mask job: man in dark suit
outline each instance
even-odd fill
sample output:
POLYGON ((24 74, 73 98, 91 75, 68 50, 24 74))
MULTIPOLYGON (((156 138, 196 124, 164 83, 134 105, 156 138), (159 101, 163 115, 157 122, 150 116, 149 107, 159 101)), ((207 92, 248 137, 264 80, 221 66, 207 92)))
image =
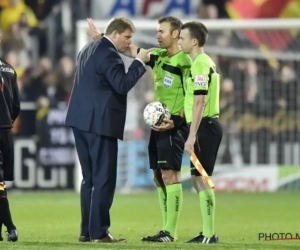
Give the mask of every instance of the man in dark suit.
POLYGON ((113 242, 124 242, 125 240, 114 239, 109 233, 110 217, 109 211, 112 204, 116 185, 117 157, 118 148, 117 139, 123 139, 126 114, 127 94, 146 71, 144 63, 150 60, 149 50, 141 51, 131 65, 126 74, 124 64, 118 52, 123 53, 128 49, 135 29, 133 23, 126 18, 113 18, 106 27, 106 35, 100 40, 90 42, 78 54, 74 83, 66 119, 66 125, 72 127, 83 176, 81 187, 81 224, 80 241, 113 242))

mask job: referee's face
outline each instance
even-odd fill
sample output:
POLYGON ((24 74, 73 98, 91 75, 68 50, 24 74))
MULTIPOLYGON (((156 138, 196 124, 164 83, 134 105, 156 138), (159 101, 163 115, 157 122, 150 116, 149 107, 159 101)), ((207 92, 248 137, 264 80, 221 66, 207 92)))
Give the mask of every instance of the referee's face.
POLYGON ((157 29, 157 33, 156 37, 161 48, 167 48, 171 46, 172 44, 173 39, 172 36, 171 27, 170 23, 166 22, 164 22, 159 24, 157 29))
POLYGON ((183 52, 187 54, 190 54, 192 50, 193 46, 193 40, 190 35, 190 33, 188 29, 182 29, 180 35, 179 44, 183 52))

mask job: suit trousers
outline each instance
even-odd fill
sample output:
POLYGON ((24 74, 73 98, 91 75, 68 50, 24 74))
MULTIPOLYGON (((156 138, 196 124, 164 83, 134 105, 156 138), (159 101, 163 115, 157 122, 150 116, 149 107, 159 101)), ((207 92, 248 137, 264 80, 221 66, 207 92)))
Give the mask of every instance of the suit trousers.
POLYGON ((118 149, 117 138, 103 136, 93 133, 83 131, 73 127, 73 133, 74 135, 76 148, 81 166, 83 178, 82 180, 80 197, 81 205, 81 236, 88 236, 92 240, 104 238, 105 236, 109 234, 110 220, 110 210, 113 200, 116 185, 117 171, 117 159, 118 149))

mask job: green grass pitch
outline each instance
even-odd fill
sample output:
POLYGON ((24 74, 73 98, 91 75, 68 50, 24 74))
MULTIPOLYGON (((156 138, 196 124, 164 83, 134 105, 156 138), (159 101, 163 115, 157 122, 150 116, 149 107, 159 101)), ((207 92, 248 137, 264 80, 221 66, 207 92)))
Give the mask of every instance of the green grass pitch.
POLYGON ((220 243, 216 245, 199 245, 183 244, 182 242, 197 234, 201 229, 201 218, 196 193, 184 192, 184 202, 180 219, 178 233, 179 240, 175 243, 143 243, 139 240, 144 236, 156 233, 161 227, 162 220, 158 205, 156 192, 124 195, 116 194, 111 213, 112 225, 110 230, 114 237, 125 237, 128 242, 120 244, 78 243, 79 229, 79 194, 73 193, 50 192, 52 193, 10 193, 9 195, 12 213, 19 232, 19 241, 15 243, 0 242, 0 249, 28 249, 32 250, 57 249, 67 250, 72 249, 136 249, 140 250, 147 249, 251 249, 300 249, 300 240, 286 241, 275 241, 267 242, 258 240, 258 233, 285 233, 300 234, 300 221, 299 217, 300 205, 299 192, 259 193, 216 193, 217 204, 216 209, 216 231, 220 238, 220 243))

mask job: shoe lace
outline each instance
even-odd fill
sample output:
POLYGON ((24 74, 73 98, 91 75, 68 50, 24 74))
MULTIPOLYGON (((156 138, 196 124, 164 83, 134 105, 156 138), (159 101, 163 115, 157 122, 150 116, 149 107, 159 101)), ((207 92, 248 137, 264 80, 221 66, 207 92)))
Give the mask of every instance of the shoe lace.
POLYGON ((194 239, 197 239, 203 236, 203 233, 201 232, 195 236, 194 235, 194 239))
POLYGON ((162 237, 166 237, 173 238, 168 231, 164 230, 162 230, 160 231, 158 236, 162 237))
POLYGON ((170 234, 166 231, 164 230, 163 230, 162 230, 157 234, 160 235, 165 236, 170 234))
POLYGON ((161 230, 156 234, 153 236, 158 236, 156 237, 166 234, 164 232, 166 231, 163 230, 161 230))

